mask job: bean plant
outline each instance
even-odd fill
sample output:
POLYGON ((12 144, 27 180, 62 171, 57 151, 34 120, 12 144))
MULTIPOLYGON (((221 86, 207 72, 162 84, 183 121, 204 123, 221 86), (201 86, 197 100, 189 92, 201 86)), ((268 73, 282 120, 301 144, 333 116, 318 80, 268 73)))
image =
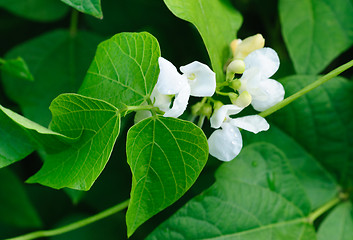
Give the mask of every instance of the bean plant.
POLYGON ((1 36, 0 69, 1 73, 0 106, 0 238, 11 240, 50 239, 136 239, 159 240, 180 239, 289 240, 353 240, 353 85, 352 80, 353 0, 270 0, 155 0, 151 1, 85 0, 0 0, 0 28, 1 36))

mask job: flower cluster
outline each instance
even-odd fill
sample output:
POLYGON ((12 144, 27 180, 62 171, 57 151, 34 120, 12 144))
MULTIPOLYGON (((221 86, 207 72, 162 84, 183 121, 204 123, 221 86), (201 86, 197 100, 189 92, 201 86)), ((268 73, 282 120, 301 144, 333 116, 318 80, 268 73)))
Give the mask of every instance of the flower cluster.
MULTIPOLYGON (((242 147, 242 138, 239 128, 255 133, 268 130, 270 126, 265 119, 259 115, 255 115, 233 118, 230 116, 237 114, 250 104, 258 111, 263 111, 283 100, 284 96, 284 88, 280 83, 270 78, 279 68, 279 59, 277 54, 273 49, 264 47, 264 40, 262 35, 258 34, 243 40, 237 39, 231 43, 231 47, 233 54, 233 59, 227 67, 226 82, 218 86, 216 86, 216 77, 214 72, 206 65, 196 61, 180 68, 181 73, 179 73, 175 66, 167 60, 161 57, 159 59, 160 72, 157 83, 151 95, 151 102, 163 112, 165 117, 179 117, 186 110, 190 96, 203 97, 209 97, 203 101, 198 103, 193 107, 201 110, 206 103, 209 108, 213 102, 213 115, 210 117, 211 127, 216 129, 208 139, 210 154, 222 161, 229 161, 235 158, 239 153, 242 147), (225 105, 211 98, 216 91, 216 87, 218 94, 229 96, 232 103, 225 105), (225 93, 221 91, 225 85, 231 88, 234 92, 225 93), (236 74, 241 74, 241 78, 235 78, 236 74)), ((150 113, 142 112, 134 117, 140 119, 150 116, 150 113)), ((203 114, 209 116, 210 114, 203 114)))

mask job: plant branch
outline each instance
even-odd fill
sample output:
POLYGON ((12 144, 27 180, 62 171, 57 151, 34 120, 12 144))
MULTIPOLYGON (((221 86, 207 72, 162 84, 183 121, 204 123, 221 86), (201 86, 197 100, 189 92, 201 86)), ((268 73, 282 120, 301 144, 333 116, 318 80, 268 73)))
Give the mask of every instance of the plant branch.
POLYGON ((37 239, 37 238, 53 236, 62 234, 85 226, 112 215, 128 207, 129 203, 129 200, 127 200, 114 206, 97 214, 79 221, 69 224, 65 226, 50 230, 45 230, 37 231, 20 236, 12 238, 6 239, 7 240, 26 240, 37 239))
POLYGON ((342 201, 341 200, 339 197, 336 197, 325 204, 310 214, 308 218, 308 222, 312 224, 315 220, 330 209, 342 201))
POLYGON ((301 90, 285 99, 277 104, 264 111, 259 114, 260 116, 265 117, 273 113, 286 106, 295 100, 307 93, 326 82, 331 79, 337 76, 341 73, 350 68, 353 66, 353 60, 352 60, 347 63, 338 67, 327 74, 319 78, 314 82, 305 87, 301 90))

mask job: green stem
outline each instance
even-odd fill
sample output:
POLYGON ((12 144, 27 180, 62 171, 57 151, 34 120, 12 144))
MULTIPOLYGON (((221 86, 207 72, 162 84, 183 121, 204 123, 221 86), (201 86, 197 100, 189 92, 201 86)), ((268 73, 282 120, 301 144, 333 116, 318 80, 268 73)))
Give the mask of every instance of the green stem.
POLYGON ((305 87, 301 90, 285 99, 277 104, 264 111, 259 114, 260 116, 265 117, 273 113, 289 104, 300 97, 307 93, 326 82, 334 77, 338 76, 341 73, 353 66, 353 60, 352 60, 347 63, 333 70, 327 74, 321 77, 314 82, 305 87))
POLYGON ((201 129, 202 127, 206 116, 204 115, 200 115, 199 118, 197 126, 198 125, 201 129))
POLYGON ((330 209, 342 201, 341 200, 339 197, 336 197, 325 204, 310 214, 308 218, 308 222, 312 224, 315 220, 330 209))
POLYGON ((224 96, 229 96, 229 93, 225 93, 220 91, 216 91, 216 94, 224 96))
POLYGON ((114 206, 93 216, 87 218, 67 225, 65 226, 50 230, 43 230, 34 232, 13 238, 7 239, 8 240, 28 240, 35 239, 43 237, 48 237, 58 235, 77 229, 85 226, 112 215, 128 207, 129 201, 130 200, 127 200, 114 206))
POLYGON ((78 11, 73 9, 71 14, 70 25, 70 31, 69 29, 71 37, 75 37, 77 33, 78 25, 78 21, 79 13, 78 11))
POLYGON ((155 108, 156 107, 154 107, 151 105, 141 105, 137 106, 128 106, 124 109, 122 110, 125 111, 132 111, 147 110, 151 110, 155 108))

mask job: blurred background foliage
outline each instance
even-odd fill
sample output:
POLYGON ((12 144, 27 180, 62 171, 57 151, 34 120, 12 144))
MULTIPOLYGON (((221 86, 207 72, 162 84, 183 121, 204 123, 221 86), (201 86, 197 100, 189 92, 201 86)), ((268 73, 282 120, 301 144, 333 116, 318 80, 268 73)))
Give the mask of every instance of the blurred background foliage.
MULTIPOLYGON (((2 78, 8 78, 0 88, 0 104, 23 114, 27 117, 46 126, 50 123, 50 114, 47 108, 51 100, 62 92, 75 92, 82 81, 92 59, 98 43, 120 32, 133 32, 148 31, 156 37, 160 44, 162 55, 177 66, 181 66, 196 60, 211 65, 201 37, 194 26, 174 16, 167 8, 162 0, 132 0, 128 1, 118 0, 102 0, 103 20, 79 13, 78 19, 78 33, 73 36, 69 29, 73 10, 58 0, 38 0, 26 1, 26 5, 19 11, 18 1, 0 0, 0 57, 19 55, 26 60, 35 79, 34 83, 25 83, 11 82, 9 77, 3 74, 2 78), (60 32, 53 32, 59 29, 65 29, 60 32), (49 86, 56 86, 49 91, 49 86)), ((0 239, 6 238, 38 229, 50 229, 94 214, 129 198, 131 183, 131 176, 125 155, 125 140, 128 127, 133 124, 133 118, 125 118, 123 123, 124 127, 115 146, 112 156, 105 169, 90 191, 83 193, 71 190, 54 190, 40 185, 24 184, 25 180, 36 172, 42 165, 38 153, 31 154, 27 158, 0 171, 0 199, 0 214, 7 214, 1 205, 11 193, 5 193, 2 180, 10 174, 17 185, 10 189, 23 189, 27 196, 20 196, 18 213, 7 219, 0 218, 0 239)), ((237 37, 242 38, 258 33, 262 33, 266 41, 266 46, 273 48, 280 54, 281 66, 274 79, 294 74, 294 70, 281 34, 281 28, 278 12, 278 1, 274 0, 265 1, 257 0, 232 0, 232 4, 243 16, 243 24, 237 37)), ((214 172, 220 163, 211 158, 200 177, 190 191, 175 204, 151 219, 137 230, 131 239, 143 239, 157 226, 183 205, 187 201, 207 188, 214 182, 214 172)), ((124 211, 92 225, 50 239, 88 239, 126 239, 125 213, 124 211)), ((332 62, 324 71, 325 72, 348 61, 352 53, 351 49, 332 62)), ((352 69, 342 75, 352 77, 352 69)))

